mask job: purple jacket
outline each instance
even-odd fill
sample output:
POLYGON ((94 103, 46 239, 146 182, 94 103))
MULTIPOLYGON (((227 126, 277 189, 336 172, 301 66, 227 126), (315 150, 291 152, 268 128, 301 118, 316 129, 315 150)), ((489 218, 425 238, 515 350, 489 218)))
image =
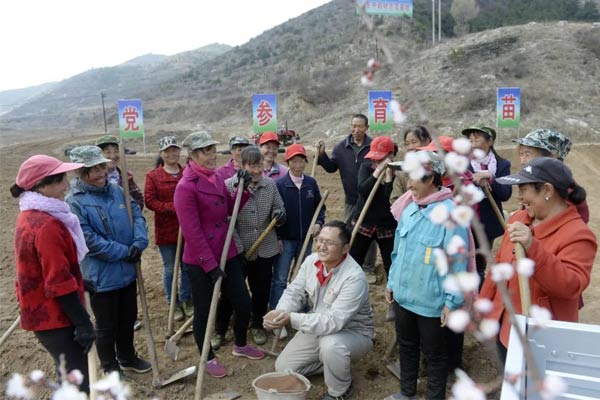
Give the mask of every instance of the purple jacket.
POLYGON ((230 178, 235 175, 236 175, 237 170, 234 166, 233 159, 230 159, 223 165, 216 170, 217 174, 221 175, 223 178, 223 180, 230 178))
MULTIPOLYGON (((186 167, 175 191, 174 202, 176 213, 186 242, 183 255, 183 263, 197 265, 207 272, 219 266, 221 255, 225 241, 229 223, 229 217, 233 210, 235 197, 230 195, 222 179, 216 178, 216 185, 211 184, 206 177, 199 175, 190 168, 186 167)), ((235 257, 239 252, 233 240, 232 240, 227 259, 235 257)), ((241 207, 248 199, 248 193, 243 193, 241 207)))

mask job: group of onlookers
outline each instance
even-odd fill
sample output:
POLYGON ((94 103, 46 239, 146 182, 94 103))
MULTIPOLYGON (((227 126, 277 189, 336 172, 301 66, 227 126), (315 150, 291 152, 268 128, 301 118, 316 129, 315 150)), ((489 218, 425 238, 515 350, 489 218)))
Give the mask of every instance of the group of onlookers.
MULTIPOLYGON (((32 331, 57 362, 64 353, 68 369, 80 369, 88 379, 85 354, 95 339, 103 371, 149 372, 151 365, 137 355, 132 342, 137 313, 136 268, 149 241, 142 206, 155 212, 155 241, 163 260, 163 285, 168 304, 170 300, 179 230, 182 234, 181 281, 175 307, 175 320, 193 317, 194 338, 201 353, 213 289, 219 278, 223 280, 206 372, 217 378, 228 373, 214 352, 224 344, 230 324, 233 329, 233 356, 262 359, 265 352, 248 343, 248 327, 255 345, 267 343, 269 329, 282 336, 287 325, 298 331, 276 361, 275 369, 310 374, 323 371, 328 391, 325 399, 345 399, 353 396, 351 361, 372 351, 374 332, 373 314, 369 301, 369 283, 376 283, 374 263, 377 242, 387 280, 384 297, 391 303, 387 317, 395 320, 400 361, 401 390, 387 399, 416 399, 420 357, 425 356, 427 379, 426 398, 445 398, 447 374, 462 365, 463 335, 445 327, 450 313, 474 299, 445 289, 445 276, 436 267, 441 251, 462 242, 462 249, 447 258, 452 272, 476 271, 481 279, 479 298, 491 299, 494 308, 488 316, 501 322, 497 346, 504 357, 508 346, 509 318, 482 251, 502 235, 495 261, 515 263, 514 245, 519 243, 536 265, 530 280, 532 303, 548 308, 555 319, 576 322, 596 251, 596 238, 586 224, 589 216, 584 189, 577 185, 564 161, 572 142, 562 133, 538 129, 517 140, 522 170, 510 176, 510 162, 495 152, 496 130, 476 125, 461 132, 482 156, 470 158, 468 170, 454 177, 446 171, 442 154, 453 151, 453 137, 441 136, 434 139, 424 126, 415 126, 403 133, 405 151, 419 151, 425 174, 417 179, 391 167, 399 149, 390 136, 369 137, 367 117, 359 113, 351 119, 352 133, 336 145, 330 157, 321 142, 317 146, 317 162, 329 173, 339 172, 345 196, 344 221, 327 221, 324 207, 310 224, 322 196, 316 180, 303 172, 309 160, 305 147, 295 143, 286 148, 283 165, 277 162, 280 141, 274 132, 263 133, 255 146, 243 135, 230 138, 231 159, 218 167, 216 141, 208 132, 192 132, 180 145, 174 136, 161 137, 156 167, 147 173, 143 195, 130 172, 119 169, 119 139, 109 135, 99 138, 96 146, 81 146, 70 151, 71 164, 40 154, 23 162, 10 192, 21 200, 15 239, 17 279, 16 287, 23 327, 32 331), (436 223, 430 216, 440 204, 454 211, 456 190, 471 183, 481 188, 487 195, 472 208, 483 224, 485 237, 476 237, 466 225, 436 223), (522 208, 509 217, 506 231, 495 210, 512 195, 512 185, 517 185, 522 208), (224 250, 229 223, 239 190, 241 200, 230 248, 224 250), (97 326, 93 327, 83 302, 84 289, 89 293, 97 326), (248 251, 271 223, 275 225, 252 254, 248 251), (309 241, 307 258, 299 259, 304 241, 309 241), (291 283, 290 266, 294 261, 299 267, 291 283), (75 171, 76 177, 69 183, 66 178, 67 171, 75 171), (187 150, 187 160, 181 163, 181 146, 187 150), (125 178, 131 198, 121 189, 125 178), (221 270, 222 252, 226 250, 226 263, 221 270)), ((521 309, 517 280, 513 277, 507 284, 518 313, 521 309)))

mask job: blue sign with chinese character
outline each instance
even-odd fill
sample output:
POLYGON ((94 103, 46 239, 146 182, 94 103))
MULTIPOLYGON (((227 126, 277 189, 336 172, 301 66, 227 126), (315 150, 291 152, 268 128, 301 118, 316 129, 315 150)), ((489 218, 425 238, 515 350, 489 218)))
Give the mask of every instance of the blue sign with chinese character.
POLYGON ((413 0, 357 0, 358 7, 364 7, 365 13, 371 15, 396 16, 404 16, 413 18, 413 0))
POLYGON ((120 133, 121 138, 127 138, 144 137, 143 118, 142 101, 138 99, 131 100, 118 100, 118 113, 120 133))
POLYGON ((521 95, 520 88, 516 87, 512 87, 508 88, 497 88, 497 128, 510 127, 518 127, 520 123, 520 105, 521 95))

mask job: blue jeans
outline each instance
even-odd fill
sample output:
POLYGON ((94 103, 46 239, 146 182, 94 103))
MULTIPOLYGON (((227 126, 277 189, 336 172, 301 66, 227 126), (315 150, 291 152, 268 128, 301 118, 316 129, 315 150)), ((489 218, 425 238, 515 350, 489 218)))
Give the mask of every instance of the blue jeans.
MULTIPOLYGON (((303 244, 303 240, 283 240, 283 251, 279 256, 275 262, 271 285, 269 306, 270 304, 270 309, 274 310, 287 285, 287 281, 290 269, 290 265, 293 259, 298 257, 303 244)), ((312 251, 312 238, 308 245, 304 258, 306 258, 312 251)))
MULTIPOLYGON (((174 267, 176 251, 176 244, 171 244, 169 245, 160 245, 158 246, 163 262, 163 283, 167 301, 170 305, 171 297, 171 290, 174 271, 174 267)), ((177 299, 177 304, 191 300, 191 290, 189 278, 187 272, 180 268, 181 284, 177 299)))

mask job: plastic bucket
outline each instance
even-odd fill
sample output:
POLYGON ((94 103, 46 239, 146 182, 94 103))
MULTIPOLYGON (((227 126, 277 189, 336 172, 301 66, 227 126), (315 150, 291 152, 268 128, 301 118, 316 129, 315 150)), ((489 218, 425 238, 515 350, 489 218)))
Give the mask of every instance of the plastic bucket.
POLYGON ((309 380, 300 374, 289 371, 284 372, 272 372, 261 375, 252 382, 253 387, 259 400, 306 400, 307 394, 311 387, 309 380))

